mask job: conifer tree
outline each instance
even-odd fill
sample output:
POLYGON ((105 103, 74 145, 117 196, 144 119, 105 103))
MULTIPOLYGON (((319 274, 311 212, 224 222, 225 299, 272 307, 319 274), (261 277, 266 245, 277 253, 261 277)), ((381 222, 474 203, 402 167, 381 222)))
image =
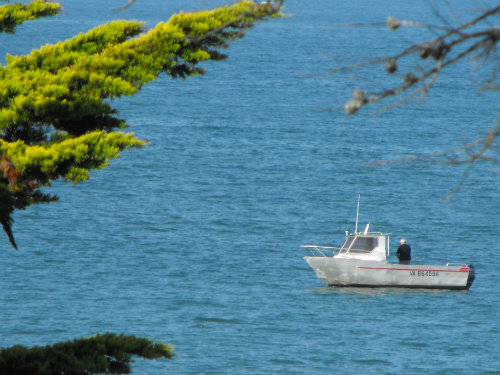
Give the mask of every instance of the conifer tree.
MULTIPOLYGON (((53 45, 46 45, 25 56, 7 56, 7 66, 0 66, 0 222, 12 245, 17 248, 12 232, 12 215, 16 209, 23 209, 33 204, 50 202, 59 199, 40 190, 58 179, 78 183, 88 179, 90 170, 104 167, 124 149, 143 146, 147 143, 138 139, 131 133, 125 133, 126 120, 119 117, 109 100, 135 94, 147 83, 164 73, 174 78, 186 78, 206 72, 198 63, 209 60, 221 60, 228 57, 220 51, 235 40, 242 38, 255 21, 278 16, 282 1, 257 4, 252 1, 243 1, 211 10, 192 13, 181 12, 146 32, 143 23, 135 21, 114 21, 53 45)), ((12 32, 15 25, 33 18, 54 14, 60 9, 59 5, 36 0, 28 5, 11 4, 0 7, 0 31, 12 32)))
POLYGON ((146 359, 173 358, 172 346, 167 345, 144 338, 139 338, 132 335, 118 335, 110 333, 105 333, 86 338, 81 338, 40 347, 36 346, 31 348, 19 345, 8 348, 0 348, 0 375, 45 375, 62 374, 85 375, 100 373, 105 374, 127 374, 131 372, 130 362, 133 362, 132 356, 138 356, 146 359))
MULTIPOLYGON (((13 211, 35 204, 55 201, 57 197, 40 191, 60 177, 75 184, 88 179, 90 170, 104 167, 124 149, 146 145, 131 133, 125 133, 126 121, 120 118, 108 100, 137 93, 146 83, 165 73, 173 78, 185 78, 205 72, 198 63, 208 60, 222 60, 227 56, 219 51, 241 37, 256 21, 278 16, 282 1, 259 4, 249 1, 243 1, 232 5, 198 13, 179 13, 146 33, 143 23, 134 21, 114 21, 55 45, 46 45, 26 56, 7 56, 7 66, 0 66, 0 221, 12 245, 17 248, 11 231, 13 211)), ((149 359, 173 357, 173 347, 144 338, 107 333, 46 346, 29 348, 18 345, 0 349, 0 374, 65 374, 130 373, 133 355, 149 359)), ((55 14, 61 9, 59 5, 39 0, 35 0, 26 5, 12 4, 0 6, 0 32, 13 33, 16 26, 25 21, 55 14)))

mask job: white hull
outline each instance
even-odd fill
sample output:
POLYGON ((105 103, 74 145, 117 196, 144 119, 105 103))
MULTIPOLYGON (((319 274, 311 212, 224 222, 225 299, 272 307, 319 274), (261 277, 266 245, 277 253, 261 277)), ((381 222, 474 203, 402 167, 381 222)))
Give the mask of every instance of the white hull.
POLYGON ((316 273, 319 279, 329 286, 377 287, 427 288, 436 289, 469 289, 475 277, 474 267, 470 265, 462 265, 458 266, 448 265, 441 266, 431 265, 414 265, 392 264, 385 261, 378 261, 340 258, 320 256, 308 256, 303 257, 316 273))

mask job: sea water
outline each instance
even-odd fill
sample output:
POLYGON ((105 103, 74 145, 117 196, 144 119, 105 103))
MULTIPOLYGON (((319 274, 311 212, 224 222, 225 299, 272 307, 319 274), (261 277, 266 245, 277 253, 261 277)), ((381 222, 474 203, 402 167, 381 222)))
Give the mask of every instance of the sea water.
MULTIPOLYGON (((14 232, 20 250, 11 249, 5 235, 1 243, 0 310, 0 348, 15 345, 43 345, 104 332, 135 334, 175 345, 175 360, 136 361, 132 372, 139 374, 500 374, 499 163, 476 162, 465 180, 460 182, 467 167, 408 162, 376 166, 369 163, 445 151, 479 139, 494 125, 500 107, 499 92, 481 92, 480 84, 492 66, 471 59, 441 74, 423 102, 416 100, 386 111, 384 103, 347 118, 340 109, 357 87, 379 91, 401 81, 406 67, 426 64, 415 58, 405 62, 394 78, 387 78, 383 65, 335 75, 329 74, 334 68, 393 54, 434 34, 420 27, 389 31, 382 25, 338 27, 351 24, 385 22, 387 16, 443 25, 436 12, 452 23, 476 17, 478 10, 497 4, 459 1, 453 7, 414 1, 285 1, 285 12, 292 16, 261 23, 227 50, 228 60, 204 64, 208 74, 183 81, 161 76, 136 95, 111 102, 138 137, 151 142, 145 149, 126 151, 106 169, 92 172, 90 180, 77 186, 58 181, 47 191, 60 196, 60 201, 14 213, 14 232), (360 228, 370 221, 372 230, 391 232, 391 262, 400 237, 406 237, 413 250, 413 263, 442 264, 448 262, 473 263, 478 276, 469 291, 445 291, 326 288, 302 258, 306 253, 301 244, 339 245, 346 230, 354 230, 358 193, 361 197, 360 228), (445 198, 461 185, 450 201, 445 198)), ((45 43, 65 39, 115 18, 140 19, 151 27, 178 11, 212 8, 223 1, 138 1, 124 13, 111 12, 125 3, 117 0, 104 2, 62 1, 64 13, 19 27, 14 35, 0 35, 0 54, 25 54, 45 43)))

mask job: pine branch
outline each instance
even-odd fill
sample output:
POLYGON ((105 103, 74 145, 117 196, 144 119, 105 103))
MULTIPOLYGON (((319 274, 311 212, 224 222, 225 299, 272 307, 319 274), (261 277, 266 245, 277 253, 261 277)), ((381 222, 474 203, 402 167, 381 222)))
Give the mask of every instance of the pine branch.
POLYGON ((35 347, 29 348, 19 345, 7 348, 0 348, 0 374, 33 375, 61 374, 84 375, 102 373, 127 374, 131 372, 132 355, 148 359, 173 358, 173 347, 144 338, 129 335, 106 333, 86 338, 76 339, 42 347, 35 347))
POLYGON ((56 15, 61 9, 60 5, 56 3, 45 2, 44 0, 34 0, 26 5, 20 4, 12 4, 0 6, 0 32, 10 33, 14 33, 15 27, 29 20, 33 20, 38 18, 56 15))
POLYGON ((178 14, 147 32, 143 30, 144 24, 136 21, 115 21, 55 45, 47 45, 24 56, 7 56, 7 67, 0 66, 0 158, 2 158, 0 184, 7 203, 0 208, 0 221, 12 244, 15 245, 12 234, 12 214, 15 209, 22 209, 33 204, 50 202, 57 198, 40 192, 39 188, 51 186, 52 181, 61 178, 76 183, 89 179, 90 170, 105 167, 111 159, 119 157, 121 150, 146 144, 129 134, 117 133, 116 130, 126 128, 126 122, 111 105, 110 99, 133 95, 163 72, 177 79, 205 73, 200 63, 210 60, 221 60, 227 56, 218 51, 241 37, 258 21, 279 16, 282 1, 259 4, 253 1, 242 1, 237 3, 206 11, 178 14))

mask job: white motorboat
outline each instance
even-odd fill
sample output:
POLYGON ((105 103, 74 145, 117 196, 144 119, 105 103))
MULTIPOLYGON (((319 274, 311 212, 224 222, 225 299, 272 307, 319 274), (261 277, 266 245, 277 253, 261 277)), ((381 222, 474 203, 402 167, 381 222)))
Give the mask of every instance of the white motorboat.
POLYGON ((346 237, 342 247, 311 245, 301 245, 311 251, 311 256, 303 257, 316 273, 317 277, 329 286, 358 287, 389 287, 412 288, 445 289, 461 290, 470 288, 475 278, 475 270, 472 264, 465 264, 447 263, 443 265, 408 264, 394 264, 387 261, 389 253, 390 233, 369 232, 369 223, 363 232, 357 232, 357 219, 355 233, 346 232, 346 237))

